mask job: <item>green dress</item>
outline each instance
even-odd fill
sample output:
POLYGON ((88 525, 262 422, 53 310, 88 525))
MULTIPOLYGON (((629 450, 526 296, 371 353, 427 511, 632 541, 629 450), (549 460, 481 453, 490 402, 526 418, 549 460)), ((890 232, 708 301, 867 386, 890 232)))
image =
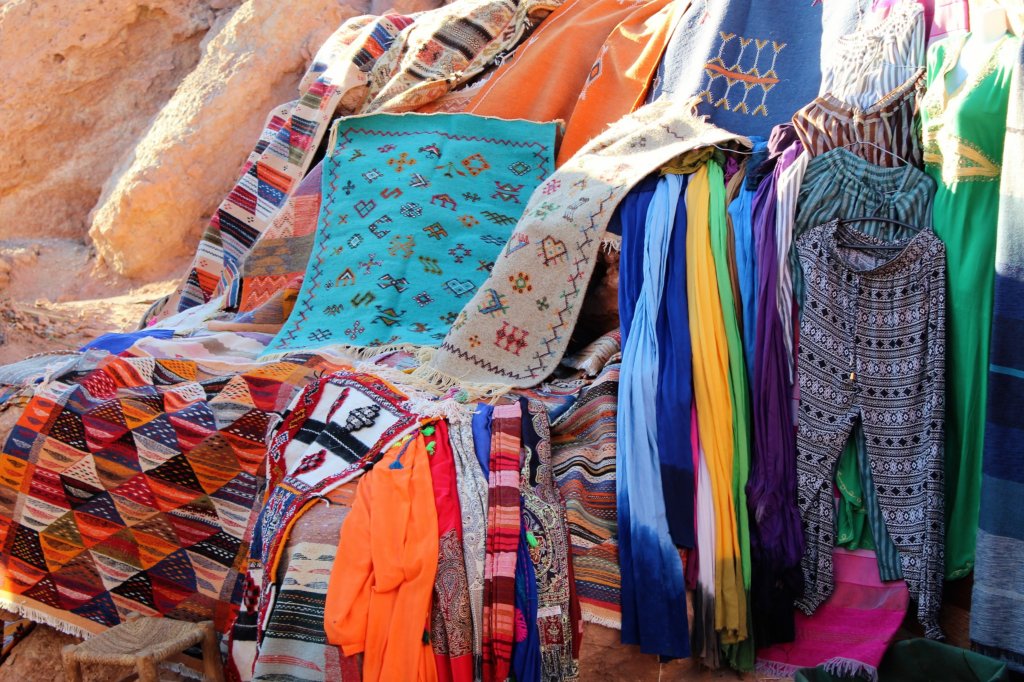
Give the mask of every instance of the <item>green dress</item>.
POLYGON ((1001 168, 1011 73, 1020 47, 1019 40, 1008 34, 992 45, 978 46, 971 40, 970 50, 985 49, 990 53, 979 70, 969 74, 965 82, 951 94, 946 91, 947 76, 957 64, 961 50, 970 38, 970 34, 938 42, 928 50, 927 92, 921 103, 926 171, 937 183, 933 216, 935 233, 946 243, 948 260, 945 433, 946 574, 949 579, 963 577, 973 569, 976 531, 978 523, 981 471, 986 412, 988 358, 992 307, 996 229, 1001 168))

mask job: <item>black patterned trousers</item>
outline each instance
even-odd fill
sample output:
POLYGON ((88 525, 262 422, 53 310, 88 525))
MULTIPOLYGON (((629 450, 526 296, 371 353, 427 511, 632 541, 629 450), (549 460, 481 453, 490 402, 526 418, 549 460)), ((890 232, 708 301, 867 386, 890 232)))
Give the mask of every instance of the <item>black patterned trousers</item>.
POLYGON ((921 230, 898 251, 849 247, 850 243, 869 247, 883 242, 834 221, 811 229, 796 241, 806 286, 798 353, 800 400, 798 415, 798 498, 806 544, 802 565, 806 591, 797 605, 809 615, 833 590, 832 550, 836 542, 833 482, 837 461, 853 426, 860 420, 883 520, 897 549, 910 593, 918 602, 918 617, 929 637, 941 637, 938 620, 944 568, 943 429, 945 330, 945 247, 931 230, 921 230))

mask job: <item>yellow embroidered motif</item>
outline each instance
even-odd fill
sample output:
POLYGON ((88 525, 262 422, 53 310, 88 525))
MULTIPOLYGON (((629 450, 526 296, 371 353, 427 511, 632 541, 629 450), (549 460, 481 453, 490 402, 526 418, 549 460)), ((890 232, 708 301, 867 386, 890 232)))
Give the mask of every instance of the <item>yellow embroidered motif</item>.
POLYGON ((1001 164, 988 156, 976 145, 947 131, 944 126, 930 126, 924 132, 924 143, 923 156, 925 164, 939 167, 944 184, 951 185, 956 182, 983 181, 997 181, 1001 174, 1001 164))
POLYGON ((763 39, 749 38, 720 31, 721 41, 717 56, 706 63, 704 67, 707 78, 705 89, 697 95, 715 107, 746 114, 768 116, 766 101, 769 92, 780 81, 775 70, 778 56, 787 44, 763 39), (729 99, 736 84, 742 84, 743 97, 733 104, 729 99), (739 49, 732 64, 727 63, 726 50, 735 46, 734 40, 738 41, 739 49), (750 112, 747 101, 753 90, 755 103, 758 90, 761 94, 760 103, 750 112), (717 99, 713 92, 719 79, 725 79, 725 89, 717 99), (762 71, 762 58, 770 44, 770 62, 762 71))

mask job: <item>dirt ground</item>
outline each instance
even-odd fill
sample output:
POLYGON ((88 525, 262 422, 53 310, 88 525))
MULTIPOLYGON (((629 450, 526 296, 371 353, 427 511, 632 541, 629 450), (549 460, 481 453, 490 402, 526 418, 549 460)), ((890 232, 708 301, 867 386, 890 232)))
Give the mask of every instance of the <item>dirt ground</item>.
POLYGON ((14 241, 0 241, 0 364, 15 362, 37 353, 74 349, 104 333, 134 330, 143 314, 154 301, 173 290, 176 284, 175 279, 143 284, 117 278, 101 271, 87 246, 68 240, 14 241))

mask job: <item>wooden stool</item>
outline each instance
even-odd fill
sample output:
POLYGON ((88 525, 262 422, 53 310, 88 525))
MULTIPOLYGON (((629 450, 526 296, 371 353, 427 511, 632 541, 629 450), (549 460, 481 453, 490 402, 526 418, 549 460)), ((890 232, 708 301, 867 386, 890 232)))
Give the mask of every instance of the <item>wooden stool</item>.
POLYGON ((77 645, 67 645, 61 651, 67 682, 82 682, 82 663, 98 663, 106 665, 133 666, 137 670, 139 682, 158 682, 158 664, 173 655, 180 653, 201 642, 204 667, 204 678, 211 682, 223 682, 219 648, 213 621, 194 623, 161 618, 143 617, 125 622, 107 630, 77 645))

